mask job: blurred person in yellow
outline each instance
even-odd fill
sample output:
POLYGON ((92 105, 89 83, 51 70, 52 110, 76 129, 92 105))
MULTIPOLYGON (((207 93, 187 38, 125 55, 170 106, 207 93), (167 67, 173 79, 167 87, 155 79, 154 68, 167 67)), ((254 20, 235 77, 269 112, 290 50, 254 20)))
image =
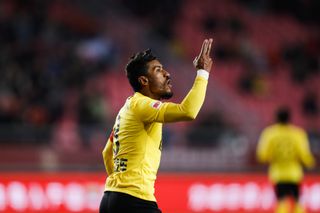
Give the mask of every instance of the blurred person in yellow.
POLYGON ((302 182, 304 174, 303 167, 311 168, 315 165, 315 161, 310 150, 308 139, 306 132, 301 128, 291 124, 291 116, 290 109, 286 107, 280 107, 276 113, 276 123, 267 127, 262 131, 257 148, 257 157, 259 162, 269 164, 269 178, 274 185, 277 199, 277 203, 275 211, 277 213, 285 213, 290 212, 290 198, 294 200, 293 211, 295 213, 306 213, 299 201, 300 191, 300 185, 302 182))
POLYGON ((114 126, 111 134, 102 153, 106 170, 108 175, 105 186, 105 191, 100 204, 100 213, 122 213, 126 212, 135 213, 158 213, 162 211, 158 208, 154 194, 154 185, 160 161, 162 148, 162 127, 163 123, 183 121, 187 121, 195 119, 204 101, 209 75, 212 65, 212 60, 210 55, 213 39, 205 39, 199 54, 193 62, 197 72, 194 82, 192 87, 181 103, 162 102, 162 100, 171 98, 173 94, 170 75, 164 68, 158 59, 152 53, 150 49, 136 54, 132 57, 126 67, 126 75, 135 93, 127 99, 124 105, 120 110, 116 118, 114 126))

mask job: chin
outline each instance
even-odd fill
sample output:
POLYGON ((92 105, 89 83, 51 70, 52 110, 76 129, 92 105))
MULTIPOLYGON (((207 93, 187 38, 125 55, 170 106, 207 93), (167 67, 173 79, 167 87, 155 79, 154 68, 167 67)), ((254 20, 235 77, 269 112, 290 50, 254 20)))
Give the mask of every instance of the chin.
POLYGON ((169 98, 173 97, 173 92, 169 91, 171 92, 168 92, 161 96, 163 97, 160 98, 165 99, 171 99, 169 98))

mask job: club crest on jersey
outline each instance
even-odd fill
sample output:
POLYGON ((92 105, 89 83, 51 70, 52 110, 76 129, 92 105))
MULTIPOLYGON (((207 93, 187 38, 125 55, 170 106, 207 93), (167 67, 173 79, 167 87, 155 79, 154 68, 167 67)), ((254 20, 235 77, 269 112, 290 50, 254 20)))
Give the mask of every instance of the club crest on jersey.
POLYGON ((156 102, 152 102, 151 105, 153 108, 158 109, 160 108, 161 104, 161 102, 159 101, 154 101, 156 102))

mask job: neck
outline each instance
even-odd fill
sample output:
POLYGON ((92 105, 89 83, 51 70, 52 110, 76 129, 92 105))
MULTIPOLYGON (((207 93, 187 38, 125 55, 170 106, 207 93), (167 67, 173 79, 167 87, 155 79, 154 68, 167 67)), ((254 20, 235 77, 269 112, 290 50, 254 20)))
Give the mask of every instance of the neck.
POLYGON ((142 94, 143 94, 143 95, 151 98, 156 100, 160 100, 161 98, 152 93, 149 89, 145 88, 142 89, 138 92, 142 94))

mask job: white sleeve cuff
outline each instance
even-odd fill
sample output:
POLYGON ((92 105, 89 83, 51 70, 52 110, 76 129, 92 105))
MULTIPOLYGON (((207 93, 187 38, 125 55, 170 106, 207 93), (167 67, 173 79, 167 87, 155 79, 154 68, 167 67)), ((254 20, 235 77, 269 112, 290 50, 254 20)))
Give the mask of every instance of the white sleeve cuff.
POLYGON ((200 76, 206 79, 207 81, 209 77, 209 72, 203 69, 199 69, 198 71, 197 69, 197 76, 200 76))

